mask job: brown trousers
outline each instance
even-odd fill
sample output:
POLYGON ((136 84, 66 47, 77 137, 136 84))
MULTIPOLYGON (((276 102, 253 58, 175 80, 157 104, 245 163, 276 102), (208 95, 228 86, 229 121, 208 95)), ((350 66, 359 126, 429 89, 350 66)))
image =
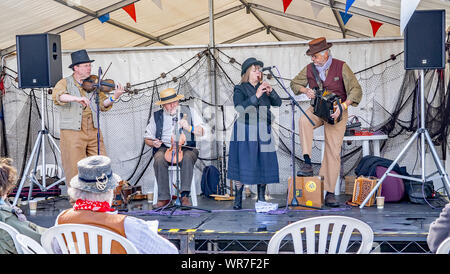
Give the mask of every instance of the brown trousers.
POLYGON ((319 173, 319 175, 324 177, 324 190, 330 192, 334 193, 337 180, 340 173, 341 159, 341 149, 348 119, 348 110, 344 110, 343 112, 341 121, 333 125, 326 123, 320 118, 313 114, 313 107, 311 107, 306 110, 306 113, 315 124, 315 126, 312 125, 305 115, 302 115, 299 120, 299 135, 303 154, 311 155, 312 150, 313 134, 314 129, 323 125, 324 127, 324 139, 325 145, 324 156, 319 173))
MULTIPOLYGON (((83 115, 82 121, 81 130, 74 130, 60 129, 60 143, 62 163, 66 180, 66 185, 70 187, 70 180, 78 174, 77 162, 82 159, 90 156, 97 155, 97 129, 94 127, 92 115, 83 115)), ((102 134, 100 132, 100 155, 106 155, 106 151, 104 146, 102 134)))

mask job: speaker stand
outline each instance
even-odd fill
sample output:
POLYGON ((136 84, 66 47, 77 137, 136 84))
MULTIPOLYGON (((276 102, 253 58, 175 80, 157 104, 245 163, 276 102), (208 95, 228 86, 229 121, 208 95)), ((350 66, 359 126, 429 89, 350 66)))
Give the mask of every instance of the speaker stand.
POLYGON ((30 200, 32 195, 33 184, 38 185, 42 191, 46 191, 56 185, 65 180, 65 176, 59 180, 48 186, 46 184, 46 167, 45 146, 46 137, 49 139, 51 144, 55 147, 60 156, 61 152, 53 138, 45 128, 44 98, 45 94, 44 89, 42 89, 41 98, 41 108, 42 112, 41 125, 41 130, 40 130, 31 154, 24 171, 15 197, 13 202, 13 206, 16 205, 19 198, 24 185, 27 179, 31 180, 30 181, 30 186, 28 196, 28 200, 30 200), (40 155, 42 152, 41 163, 41 183, 37 180, 36 173, 40 155), (33 162, 34 155, 37 155, 33 171, 29 173, 30 168, 33 162))
POLYGON ((420 182, 423 184, 427 181, 435 178, 435 177, 439 178, 440 177, 445 187, 448 196, 450 199, 450 183, 448 175, 445 170, 434 147, 433 143, 429 134, 425 126, 425 112, 424 85, 424 70, 420 70, 420 102, 421 106, 420 121, 420 126, 415 133, 409 140, 405 146, 397 157, 392 163, 381 178, 376 185, 368 195, 360 206, 361 210, 365 206, 368 201, 377 190, 384 180, 389 176, 420 182), (422 169, 421 179, 413 177, 404 176, 396 174, 391 174, 390 172, 394 167, 397 163, 407 151, 413 142, 416 138, 420 138, 421 162, 422 169), (431 177, 432 174, 433 176, 436 172, 427 176, 425 174, 425 142, 427 142, 433 157, 433 159, 438 169, 437 173, 441 175, 431 177))

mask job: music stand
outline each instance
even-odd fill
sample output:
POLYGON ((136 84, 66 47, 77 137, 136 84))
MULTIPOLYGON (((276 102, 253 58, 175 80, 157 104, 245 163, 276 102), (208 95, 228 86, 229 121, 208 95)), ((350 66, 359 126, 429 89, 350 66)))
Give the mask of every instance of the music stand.
MULTIPOLYGON (((176 167, 176 182, 177 188, 176 186, 177 197, 174 204, 166 207, 162 207, 158 209, 154 210, 156 211, 161 210, 172 209, 169 215, 171 218, 176 209, 196 209, 206 211, 210 213, 212 211, 210 210, 204 209, 196 207, 190 206, 185 206, 181 204, 180 182, 180 170, 178 153, 179 147, 179 142, 180 134, 182 129, 178 130, 178 110, 177 113, 172 119, 175 129, 175 138, 174 143, 175 141, 176 167)), ((171 187, 170 184, 169 187, 171 187)), ((171 183, 170 181, 169 184, 171 183)))
MULTIPOLYGON (((297 207, 298 206, 316 209, 321 209, 321 208, 305 205, 299 204, 295 194, 296 192, 296 182, 295 159, 295 107, 297 106, 308 119, 313 126, 315 126, 315 124, 305 112, 298 103, 293 96, 289 93, 285 87, 280 81, 277 76, 276 77, 272 71, 272 67, 269 67, 268 69, 277 82, 282 88, 288 96, 291 101, 291 111, 292 115, 291 132, 291 154, 292 176, 292 185, 293 197, 291 202, 289 206, 297 207)), ((279 208, 284 207, 283 205, 279 208)))
POLYGON ((56 185, 65 180, 65 176, 47 187, 46 183, 46 164, 45 145, 46 141, 45 136, 49 139, 51 143, 56 149, 60 156, 61 152, 53 138, 45 127, 44 99, 45 93, 42 87, 41 100, 41 108, 42 112, 41 123, 41 129, 38 133, 38 135, 31 154, 24 171, 15 197, 12 205, 15 206, 16 205, 21 194, 22 189, 25 183, 26 179, 30 179, 30 186, 28 196, 28 200, 30 200, 32 195, 33 184, 38 185, 42 191, 46 191, 56 185), (36 176, 37 168, 40 156, 40 153, 42 153, 41 183, 38 181, 36 176), (36 153, 37 155, 33 171, 29 175, 29 171, 36 153))
POLYGON ((432 180, 436 177, 440 177, 445 187, 448 196, 450 197, 450 183, 448 175, 441 163, 430 136, 425 126, 425 113, 424 82, 424 70, 420 70, 420 101, 421 107, 420 112, 420 126, 404 147, 400 153, 388 168, 382 177, 368 195, 360 206, 361 210, 386 178, 388 176, 396 177, 409 180, 420 182, 423 184, 428 180, 432 180), (422 170, 421 178, 410 177, 397 174, 393 174, 389 173, 406 152, 416 138, 420 138, 421 162, 422 170), (427 142, 433 157, 434 161, 439 170, 425 177, 425 142, 427 142), (437 173, 441 174, 438 176, 433 176, 437 173))

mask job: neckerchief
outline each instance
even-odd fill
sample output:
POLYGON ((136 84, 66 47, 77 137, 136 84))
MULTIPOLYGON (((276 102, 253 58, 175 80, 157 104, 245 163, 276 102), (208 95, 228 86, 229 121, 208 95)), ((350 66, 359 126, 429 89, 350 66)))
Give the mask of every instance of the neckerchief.
POLYGON ((112 208, 111 208, 109 203, 105 201, 103 202, 78 199, 73 207, 74 210, 90 210, 96 212, 112 212, 116 210, 112 208))
POLYGON ((331 65, 332 61, 332 57, 330 55, 327 61, 323 66, 319 66, 315 65, 319 73, 319 75, 322 81, 325 81, 326 77, 325 73, 329 68, 331 65))

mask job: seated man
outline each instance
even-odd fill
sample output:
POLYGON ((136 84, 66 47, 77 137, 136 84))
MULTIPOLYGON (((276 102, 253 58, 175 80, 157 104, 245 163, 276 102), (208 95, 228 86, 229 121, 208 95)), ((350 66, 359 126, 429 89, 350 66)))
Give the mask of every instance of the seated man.
MULTIPOLYGON (((20 208, 11 205, 7 199, 8 195, 14 188, 16 184, 17 174, 16 168, 12 166, 12 160, 8 158, 2 158, 0 161, 0 221, 5 223, 15 228, 20 233, 32 238, 36 241, 40 243, 41 235, 46 229, 26 220, 25 216, 22 212, 20 208)), ((14 242, 9 233, 1 229, 0 230, 0 254, 18 254, 14 242)))
MULTIPOLYGON (((158 221, 146 221, 133 217, 120 214, 110 207, 114 196, 114 190, 121 178, 111 170, 111 161, 108 157, 99 155, 85 158, 78 162, 78 175, 72 178, 68 191, 69 196, 75 203, 73 207, 64 211, 59 214, 54 225, 66 224, 70 223, 91 225, 110 230, 126 238, 133 243, 141 254, 177 254, 178 250, 170 241, 157 234, 158 221)), ((111 254, 122 254, 126 252, 120 244, 113 242, 111 248, 111 254)), ((53 247, 57 254, 59 247, 54 239, 53 247)))
POLYGON ((177 135, 175 131, 176 122, 180 132, 186 137, 186 142, 182 148, 183 153, 183 157, 180 163, 181 203, 184 206, 191 206, 189 197, 191 186, 194 166, 198 156, 198 152, 194 136, 204 136, 204 127, 202 123, 202 119, 195 110, 188 107, 179 105, 179 100, 185 96, 177 95, 175 89, 169 88, 160 92, 160 101, 155 104, 162 105, 162 109, 154 112, 146 129, 144 137, 146 145, 153 147, 155 177, 158 185, 158 201, 155 208, 162 207, 170 203, 169 175, 168 170, 169 164, 176 165, 176 155, 172 157, 170 164, 165 158, 165 153, 167 149, 174 146, 174 141, 177 135))

